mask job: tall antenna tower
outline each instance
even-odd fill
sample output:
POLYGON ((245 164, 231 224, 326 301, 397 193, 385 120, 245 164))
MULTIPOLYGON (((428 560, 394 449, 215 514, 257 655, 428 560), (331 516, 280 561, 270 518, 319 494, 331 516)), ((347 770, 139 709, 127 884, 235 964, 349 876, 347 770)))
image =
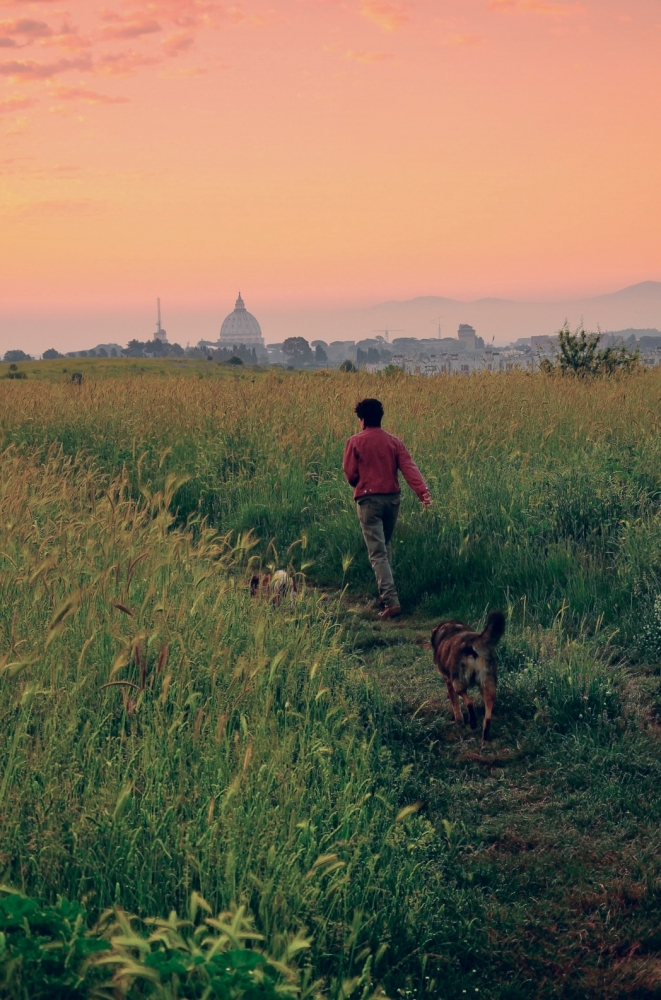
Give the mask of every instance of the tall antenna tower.
POLYGON ((166 331, 162 328, 161 323, 161 317, 160 298, 157 298, 157 329, 153 339, 167 343, 167 336, 166 331))
POLYGON ((430 320, 430 323, 437 324, 438 326, 438 339, 441 340, 441 319, 444 317, 441 315, 435 320, 430 320))

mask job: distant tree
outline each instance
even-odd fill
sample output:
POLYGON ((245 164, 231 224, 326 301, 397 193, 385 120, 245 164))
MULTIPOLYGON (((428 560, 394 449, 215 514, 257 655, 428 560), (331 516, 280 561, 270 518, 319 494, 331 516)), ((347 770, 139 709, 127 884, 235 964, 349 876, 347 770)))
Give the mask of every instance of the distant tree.
POLYGON ((169 349, 169 356, 176 357, 184 357, 184 349, 177 343, 173 343, 168 345, 169 349))
POLYGON ((236 355, 232 355, 227 361, 226 363, 235 366, 239 366, 244 364, 242 358, 236 355))
POLYGON ((339 365, 339 371, 350 373, 355 373, 357 370, 356 365, 349 359, 347 359, 339 365))
POLYGON ((5 353, 4 358, 4 362, 15 362, 28 361, 32 360, 31 356, 20 350, 10 350, 5 353))
POLYGON ((108 356, 108 352, 105 348, 101 347, 99 348, 98 348, 96 352, 97 356, 103 358, 107 358, 108 356))
POLYGON ((356 355, 356 364, 361 365, 365 363, 368 359, 368 354, 362 349, 358 347, 356 355))
POLYGON ((541 362, 540 368, 548 373, 557 371, 564 375, 573 375, 579 377, 586 377, 600 375, 610 375, 617 371, 629 372, 639 364, 639 351, 631 352, 622 344, 617 347, 599 348, 602 333, 589 333, 581 326, 573 333, 566 324, 558 333, 558 352, 554 361, 546 358, 541 362))
POLYGON ((147 342, 144 346, 144 350, 151 355, 158 358, 165 357, 169 354, 169 345, 155 337, 154 341, 147 342))
POLYGON ((307 340, 301 337, 291 337, 284 340, 282 351, 293 366, 300 366, 313 363, 314 357, 313 353, 307 340))
POLYGON ((88 352, 85 350, 83 350, 78 352, 78 356, 81 357, 86 357, 88 356, 88 352))
POLYGON ((112 358, 117 357, 117 351, 115 348, 111 348, 110 355, 112 358))
POLYGON ((378 363, 381 359, 381 355, 379 349, 372 347, 368 347, 367 356, 367 363, 378 363))
POLYGON ((144 352, 148 345, 133 338, 128 344, 126 348, 122 350, 122 354, 127 357, 138 358, 144 357, 144 352))
POLYGON ((41 357, 45 360, 52 360, 59 359, 64 356, 56 350, 52 348, 46 350, 41 357))
POLYGON ((314 360, 317 365, 325 365, 328 361, 328 357, 326 352, 321 345, 317 345, 315 349, 315 356, 314 360))

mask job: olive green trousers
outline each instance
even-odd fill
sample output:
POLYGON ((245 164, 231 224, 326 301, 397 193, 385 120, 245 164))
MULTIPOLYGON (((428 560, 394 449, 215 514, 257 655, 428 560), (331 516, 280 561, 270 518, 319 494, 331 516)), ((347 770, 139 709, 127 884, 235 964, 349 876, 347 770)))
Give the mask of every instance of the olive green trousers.
POLYGON ((395 494, 374 494, 357 500, 357 510, 370 561, 376 577, 380 599, 385 607, 399 606, 399 600, 394 581, 391 565, 392 557, 391 540, 398 516, 400 504, 400 493, 395 494))

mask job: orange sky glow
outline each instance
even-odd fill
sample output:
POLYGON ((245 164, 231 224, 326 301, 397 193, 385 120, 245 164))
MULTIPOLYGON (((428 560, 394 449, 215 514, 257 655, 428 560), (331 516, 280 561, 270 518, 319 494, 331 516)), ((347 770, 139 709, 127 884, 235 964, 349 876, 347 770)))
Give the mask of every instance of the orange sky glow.
POLYGON ((240 287, 252 308, 293 304, 340 306, 418 295, 540 297, 595 294, 661 275, 661 1, 657 0, 240 0, 107 0, 107 7, 84 0, 0 0, 0 301, 3 309, 124 308, 161 298, 180 307, 226 305, 229 312, 240 287))

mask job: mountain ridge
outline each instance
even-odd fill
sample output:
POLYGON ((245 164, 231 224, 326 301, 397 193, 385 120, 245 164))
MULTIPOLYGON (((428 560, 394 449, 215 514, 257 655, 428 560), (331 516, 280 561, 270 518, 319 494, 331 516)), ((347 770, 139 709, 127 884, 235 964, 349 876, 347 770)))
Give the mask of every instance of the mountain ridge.
POLYGON ((468 300, 456 299, 445 296, 424 295, 406 299, 394 299, 359 308, 366 309, 437 302, 460 306, 483 305, 493 305, 497 304, 517 306, 554 306, 560 304, 591 302, 606 300, 612 300, 633 294, 644 294, 649 293, 661 295, 661 281, 648 280, 631 285, 615 291, 594 296, 585 296, 573 299, 545 300, 523 300, 503 298, 496 296, 487 296, 468 300))

